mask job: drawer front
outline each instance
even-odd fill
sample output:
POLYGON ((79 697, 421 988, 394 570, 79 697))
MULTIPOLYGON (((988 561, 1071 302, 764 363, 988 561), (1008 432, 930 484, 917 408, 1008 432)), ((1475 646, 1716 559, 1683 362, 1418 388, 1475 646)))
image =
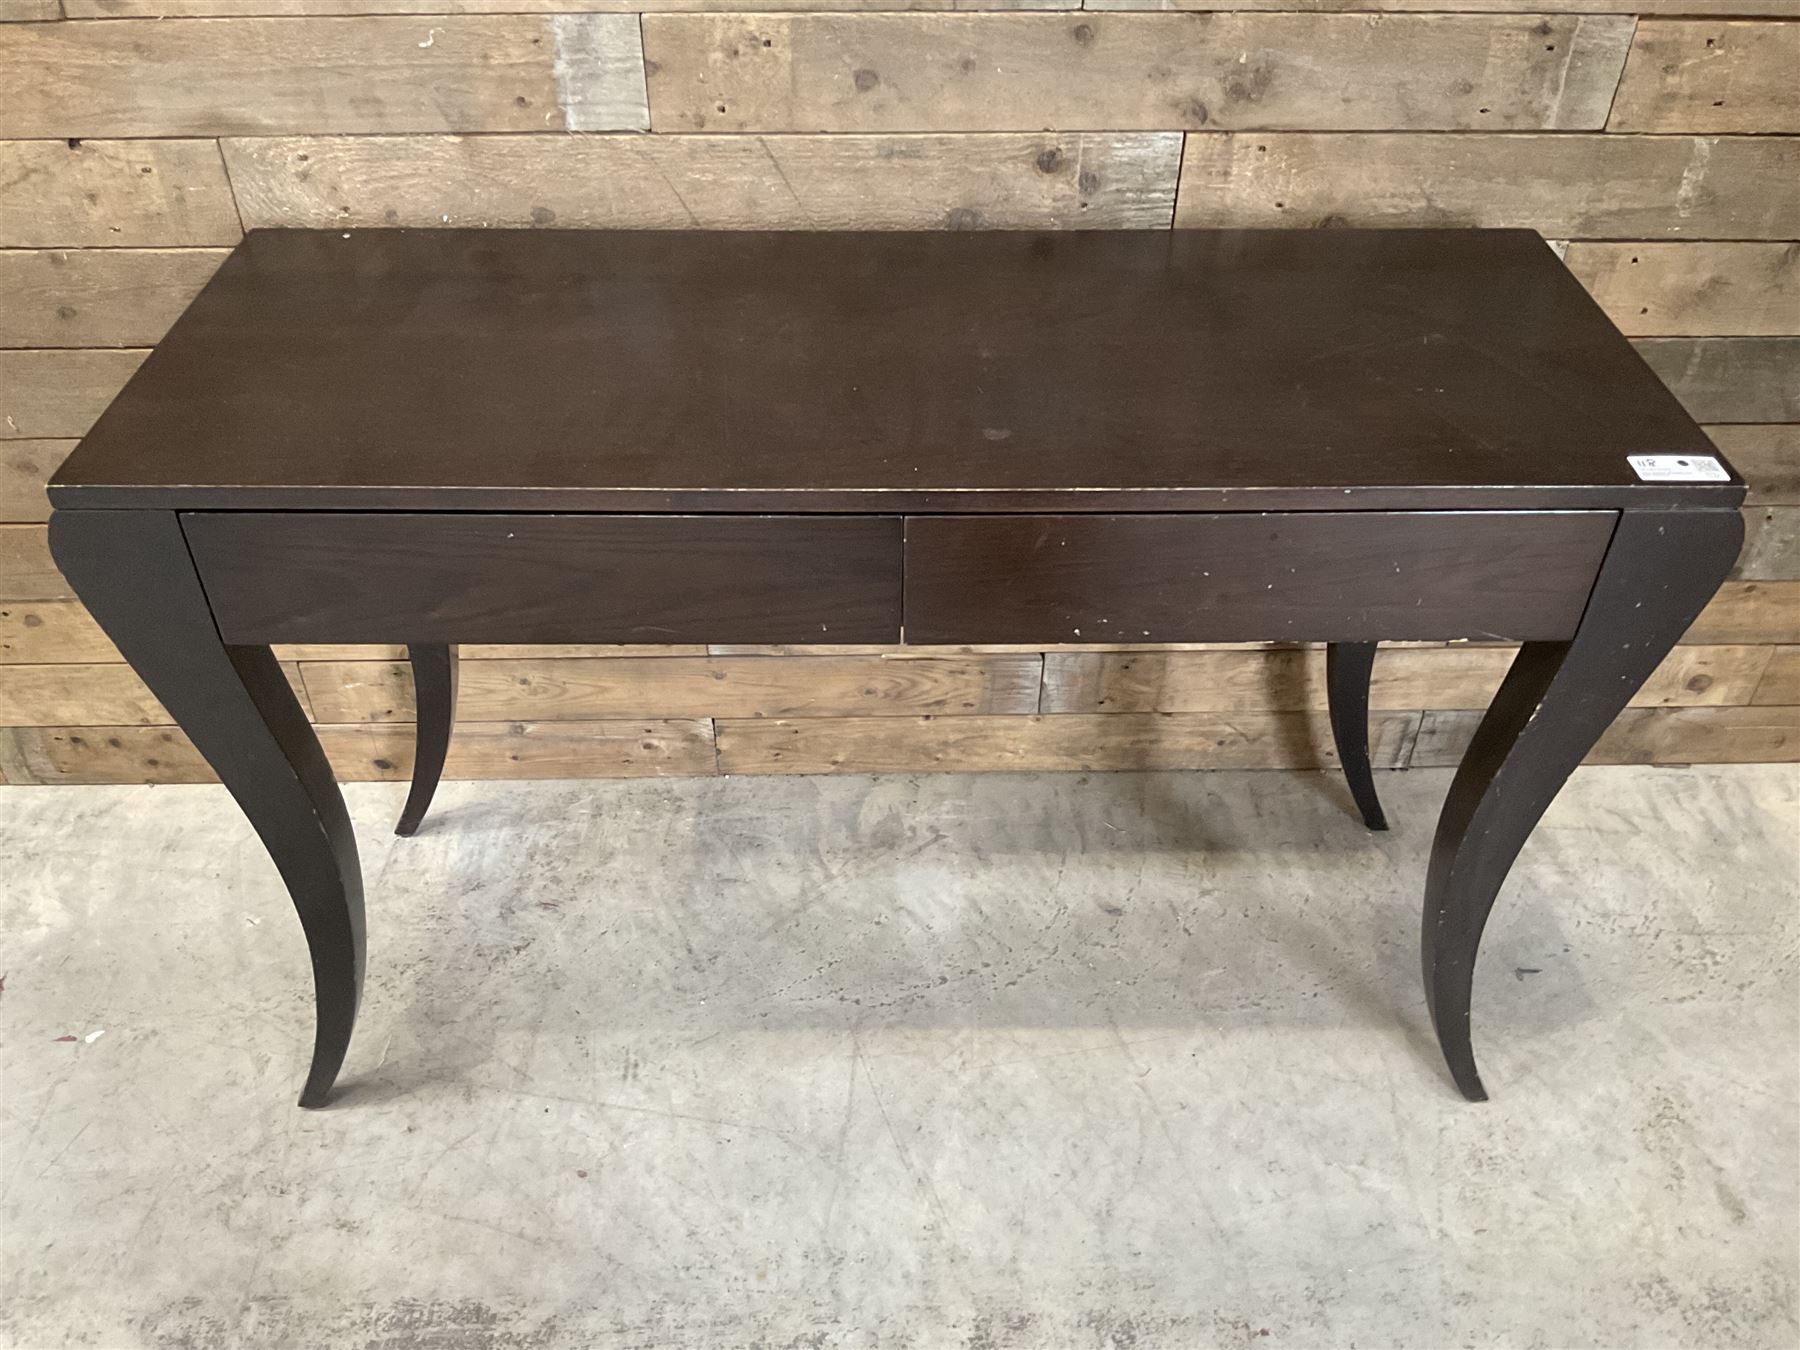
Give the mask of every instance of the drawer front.
POLYGON ((905 631, 911 643, 1110 643, 1497 639, 1546 641, 1573 635, 1617 520, 1613 511, 1566 512, 1336 513, 1137 515, 919 516, 906 518, 905 631))
POLYGON ((873 643, 899 641, 901 609, 901 523, 899 517, 693 516, 204 512, 182 514, 183 527, 221 634, 227 643, 310 642, 873 643))

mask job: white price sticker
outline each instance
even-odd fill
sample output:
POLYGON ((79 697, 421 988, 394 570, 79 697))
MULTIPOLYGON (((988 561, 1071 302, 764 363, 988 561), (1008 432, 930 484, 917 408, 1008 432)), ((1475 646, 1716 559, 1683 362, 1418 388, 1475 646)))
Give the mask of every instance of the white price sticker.
POLYGON ((1628 456, 1628 461, 1639 479, 1646 482, 1729 482, 1731 476, 1717 458, 1711 456, 1689 455, 1659 455, 1644 454, 1628 456))

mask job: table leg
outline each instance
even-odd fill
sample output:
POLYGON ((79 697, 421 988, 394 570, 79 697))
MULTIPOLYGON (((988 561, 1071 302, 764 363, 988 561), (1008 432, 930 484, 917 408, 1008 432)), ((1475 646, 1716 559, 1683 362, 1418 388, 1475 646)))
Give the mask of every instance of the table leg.
POLYGON ((458 679, 458 662, 456 646, 437 644, 408 645, 408 655, 414 680, 416 709, 416 746, 410 792, 394 831, 397 835, 410 836, 416 832, 428 810, 442 774, 454 721, 458 679))
POLYGON ((1377 643, 1328 643, 1326 657, 1329 716, 1336 749, 1349 788, 1367 829, 1379 831, 1389 829, 1375 788, 1369 756, 1368 731, 1369 694, 1377 643))
POLYGON ((1432 849, 1424 900, 1422 960, 1428 1005, 1442 1050, 1458 1088, 1473 1102, 1487 1099, 1473 1057, 1469 1025, 1472 977, 1482 931, 1501 885, 1525 841, 1567 778, 1692 622, 1728 573, 1742 544, 1743 526, 1737 511, 1627 512, 1622 514, 1578 629, 1570 641, 1525 643, 1464 755, 1445 802, 1432 849))
POLYGON ((145 511, 54 512, 48 530, 53 557, 81 600, 231 792, 270 854, 292 898, 310 946, 316 1001, 315 1045, 300 1105, 323 1106, 349 1045, 360 997, 366 960, 362 880, 350 821, 329 764, 279 664, 267 646, 230 646, 222 644, 175 513, 145 511))

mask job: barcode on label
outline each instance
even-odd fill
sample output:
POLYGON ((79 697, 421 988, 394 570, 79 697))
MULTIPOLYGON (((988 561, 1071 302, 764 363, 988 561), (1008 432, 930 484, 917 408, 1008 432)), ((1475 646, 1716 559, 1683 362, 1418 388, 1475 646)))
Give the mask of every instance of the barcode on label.
POLYGON ((1628 455, 1628 461, 1639 479, 1646 482, 1730 482, 1730 474, 1716 457, 1709 456, 1685 455, 1644 455, 1628 455))

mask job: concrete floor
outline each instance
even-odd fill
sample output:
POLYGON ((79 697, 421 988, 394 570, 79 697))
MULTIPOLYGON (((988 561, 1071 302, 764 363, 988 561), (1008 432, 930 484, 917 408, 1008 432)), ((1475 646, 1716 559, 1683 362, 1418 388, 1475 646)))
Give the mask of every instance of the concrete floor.
POLYGON ((303 944, 275 875, 220 789, 0 789, 2 1342, 15 1346, 321 1347, 934 1346, 1794 1346, 1800 1253, 1800 771, 1793 766, 1583 770, 1533 841, 1495 915, 1477 984, 1476 1041, 1494 1102, 1471 1107, 1453 1095, 1430 1038, 1416 973, 1418 891, 1444 772, 1379 775, 1397 830, 1368 836, 1350 818, 1337 780, 1306 774, 1015 775, 446 785, 426 833, 408 842, 387 835, 400 788, 351 787, 370 891, 370 987, 339 1104, 321 1113, 293 1108, 310 1034, 303 944))

